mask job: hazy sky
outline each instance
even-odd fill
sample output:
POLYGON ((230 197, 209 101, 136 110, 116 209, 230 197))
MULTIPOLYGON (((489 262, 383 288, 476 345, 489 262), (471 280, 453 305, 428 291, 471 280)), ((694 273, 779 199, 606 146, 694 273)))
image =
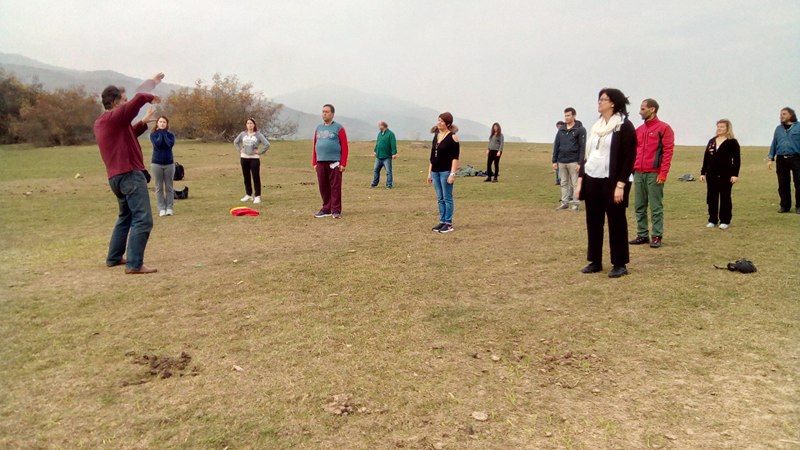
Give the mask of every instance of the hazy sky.
POLYGON ((743 144, 768 145, 782 106, 791 105, 800 111, 800 3, 796 1, 672 1, 654 2, 626 1, 567 2, 547 1, 205 1, 81 1, 4 0, 0 1, 0 52, 21 54, 51 64, 78 69, 110 69, 141 78, 162 70, 170 82, 189 85, 197 78, 209 79, 212 73, 237 74, 270 97, 324 83, 345 84, 361 90, 387 94, 486 123, 500 121, 506 133, 539 142, 553 140, 554 124, 566 106, 574 106, 587 126, 596 120, 596 94, 602 86, 620 87, 630 98, 633 123, 639 125, 638 105, 644 97, 655 97, 661 104, 660 117, 673 125, 679 143, 702 144, 713 134, 717 118, 731 118, 738 138, 743 144))

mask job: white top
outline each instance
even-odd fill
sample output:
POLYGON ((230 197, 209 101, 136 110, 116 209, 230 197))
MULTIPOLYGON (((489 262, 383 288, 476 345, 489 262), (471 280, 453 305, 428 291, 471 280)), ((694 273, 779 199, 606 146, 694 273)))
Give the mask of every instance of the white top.
POLYGON ((609 178, 610 154, 611 143, 613 134, 609 134, 607 138, 603 140, 600 136, 594 135, 591 136, 590 143, 592 150, 585 164, 585 173, 594 178, 609 178), (598 148, 598 141, 600 144, 598 148))

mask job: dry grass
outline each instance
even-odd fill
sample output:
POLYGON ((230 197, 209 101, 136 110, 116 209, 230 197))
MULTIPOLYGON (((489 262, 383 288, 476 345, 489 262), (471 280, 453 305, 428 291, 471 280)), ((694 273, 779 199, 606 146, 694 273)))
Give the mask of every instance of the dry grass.
MULTIPOLYGON (((187 170, 190 200, 176 202, 176 216, 156 220, 145 260, 160 270, 158 275, 133 277, 102 266, 116 208, 95 147, 36 149, 0 146, 0 360, 0 446, 31 448, 333 448, 655 448, 796 448, 800 443, 798 256, 800 215, 776 213, 775 179, 761 161, 765 149, 745 149, 741 183, 734 189, 734 222, 729 231, 705 230, 704 185, 676 182, 681 173, 698 171, 702 149, 680 147, 666 192, 666 243, 662 249, 632 248, 631 275, 619 280, 577 273, 585 263, 583 213, 553 212, 559 191, 552 183, 547 145, 511 144, 504 157, 500 184, 485 184, 476 179, 459 179, 456 188, 456 232, 445 236, 429 232, 437 217, 432 189, 423 183, 427 152, 406 142, 395 165, 396 190, 368 189, 372 160, 370 143, 354 143, 344 190, 344 221, 311 218, 319 203, 307 142, 276 142, 261 169, 266 186, 260 218, 232 218, 228 212, 242 194, 240 174, 231 146, 180 142, 175 151, 187 170), (178 357, 183 350, 193 358, 183 377, 155 378, 133 360, 144 354, 178 357), (714 270, 712 266, 746 255, 759 266, 758 274, 744 275, 714 270), (354 414, 336 417, 324 408, 336 394, 348 394, 354 414), (487 412, 488 421, 473 420, 473 411, 487 412)), ((480 144, 468 144, 462 162, 481 166, 484 159, 480 144)))

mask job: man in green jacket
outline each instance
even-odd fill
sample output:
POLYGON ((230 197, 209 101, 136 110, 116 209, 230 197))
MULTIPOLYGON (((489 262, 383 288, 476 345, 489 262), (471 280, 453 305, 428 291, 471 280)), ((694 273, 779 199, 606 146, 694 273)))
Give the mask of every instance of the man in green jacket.
POLYGON ((381 168, 385 168, 387 176, 386 185, 386 189, 391 189, 393 185, 392 161, 397 158, 397 148, 396 139, 394 133, 388 129, 388 124, 384 121, 378 122, 379 131, 377 135, 374 151, 376 158, 374 166, 374 174, 371 187, 376 187, 380 180, 380 174, 381 168))

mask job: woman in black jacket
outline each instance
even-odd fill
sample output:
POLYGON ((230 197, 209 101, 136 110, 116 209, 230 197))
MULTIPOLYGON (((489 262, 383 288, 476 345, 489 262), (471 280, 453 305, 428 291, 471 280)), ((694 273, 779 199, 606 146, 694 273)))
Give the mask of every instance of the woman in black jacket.
POLYGON ((734 137, 731 121, 722 118, 716 125, 716 136, 709 140, 704 155, 700 180, 706 182, 707 186, 708 223, 706 228, 714 228, 719 222, 719 228, 723 230, 729 228, 732 217, 732 187, 738 180, 740 165, 740 145, 734 137))
POLYGON ((626 212, 631 184, 630 180, 636 153, 637 142, 635 128, 629 120, 626 106, 630 102, 619 89, 605 88, 598 93, 598 110, 600 118, 587 134, 585 157, 580 166, 578 182, 574 194, 574 198, 585 201, 588 242, 587 258, 590 263, 582 269, 582 273, 595 273, 602 270, 602 252, 605 218, 608 217, 608 223, 612 270, 608 273, 609 277, 616 278, 628 274, 626 266, 629 260, 628 234, 626 212))

